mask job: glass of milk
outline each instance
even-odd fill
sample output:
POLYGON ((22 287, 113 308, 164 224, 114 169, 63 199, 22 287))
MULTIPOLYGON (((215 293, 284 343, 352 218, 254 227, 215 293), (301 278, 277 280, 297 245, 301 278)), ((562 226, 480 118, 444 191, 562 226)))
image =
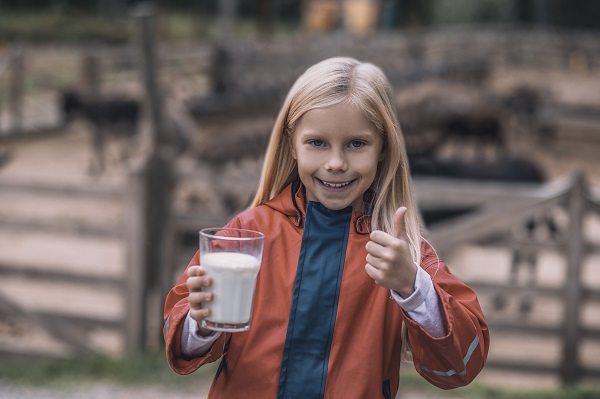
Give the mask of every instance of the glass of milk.
POLYGON ((200 264, 213 279, 213 286, 206 288, 214 293, 214 300, 204 305, 211 310, 211 316, 203 320, 202 326, 211 330, 232 332, 247 331, 250 327, 251 317, 256 279, 261 263, 264 244, 264 234, 252 230, 232 228, 209 228, 200 230, 200 264))

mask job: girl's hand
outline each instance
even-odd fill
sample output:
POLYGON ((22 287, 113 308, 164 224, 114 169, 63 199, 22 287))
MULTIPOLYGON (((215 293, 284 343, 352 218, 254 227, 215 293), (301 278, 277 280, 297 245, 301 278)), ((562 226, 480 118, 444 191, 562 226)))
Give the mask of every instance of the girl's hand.
POLYGON ((417 270, 417 266, 413 261, 411 255, 408 237, 406 231, 404 220, 407 209, 406 207, 400 207, 396 212, 394 216, 394 236, 379 230, 373 231, 370 236, 371 241, 366 244, 366 249, 368 253, 366 259, 367 263, 365 267, 367 274, 378 284, 384 287, 395 291, 405 299, 414 292, 414 286, 417 270))
POLYGON ((202 320, 210 315, 210 309, 205 308, 202 304, 213 301, 214 293, 203 289, 212 285, 212 278, 206 274, 205 269, 200 266, 195 265, 189 267, 187 271, 188 278, 186 283, 189 291, 190 316, 198 323, 198 330, 200 335, 205 336, 210 335, 212 331, 202 327, 202 320))

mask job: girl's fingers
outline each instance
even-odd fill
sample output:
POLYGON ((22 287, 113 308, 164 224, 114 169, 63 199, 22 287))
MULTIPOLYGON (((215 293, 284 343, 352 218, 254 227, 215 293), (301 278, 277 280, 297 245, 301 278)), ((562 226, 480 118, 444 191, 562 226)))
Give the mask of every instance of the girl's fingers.
POLYGON ((381 271, 369 263, 367 263, 365 267, 366 272, 370 278, 372 278, 375 282, 379 284, 380 281, 382 281, 383 275, 381 271))
POLYGON ((191 306, 200 308, 203 303, 211 302, 214 298, 214 294, 211 292, 191 292, 188 297, 188 300, 191 306))
POLYGON ((381 260, 381 258, 369 254, 366 256, 366 260, 367 264, 368 264, 374 268, 379 269, 381 269, 385 267, 385 262, 381 260))
POLYGON ((186 282, 189 292, 200 291, 204 288, 212 286, 212 280, 211 276, 205 274, 205 270, 199 266, 192 266, 188 268, 188 278, 186 282))
POLYGON ((206 317, 210 316, 211 310, 207 308, 202 305, 214 300, 214 292, 205 291, 206 287, 210 287, 212 284, 212 278, 206 274, 204 269, 201 266, 195 265, 189 267, 187 271, 188 277, 186 283, 189 291, 188 300, 190 307, 190 316, 193 318, 199 323, 206 317))
POLYGON ((201 276, 204 275, 205 271, 204 270, 201 266, 197 265, 192 265, 194 266, 190 266, 187 270, 187 273, 189 277, 197 276, 201 276))
POLYGON ((397 239, 391 235, 384 232, 380 230, 376 230, 372 232, 371 231, 370 238, 371 242, 378 244, 382 246, 389 246, 394 244, 394 243, 397 239))
POLYGON ((201 308, 199 309, 190 309, 190 316, 194 319, 199 323, 201 323, 202 319, 203 319, 210 316, 212 314, 211 313, 210 309, 205 308, 201 308))
POLYGON ((400 207, 396 212, 394 216, 394 236, 401 239, 405 240, 409 239, 406 231, 406 227, 405 218, 407 211, 407 207, 400 207))
POLYGON ((391 252, 391 247, 389 246, 382 245, 373 241, 369 241, 365 246, 367 253, 377 258, 386 259, 393 255, 391 252))
POLYGON ((186 282, 188 289, 190 292, 201 291, 206 287, 210 286, 212 282, 210 278, 206 276, 201 276, 203 277, 189 277, 186 282))

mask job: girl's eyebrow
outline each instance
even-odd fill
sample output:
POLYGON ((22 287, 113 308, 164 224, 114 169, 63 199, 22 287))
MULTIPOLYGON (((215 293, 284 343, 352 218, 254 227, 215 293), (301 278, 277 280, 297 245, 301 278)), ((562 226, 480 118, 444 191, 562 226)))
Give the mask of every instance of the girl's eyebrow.
POLYGON ((304 130, 300 132, 300 136, 304 138, 311 138, 316 137, 320 137, 324 134, 317 131, 308 130, 304 130))
POLYGON ((351 138, 360 139, 371 139, 377 136, 372 132, 367 130, 368 131, 359 132, 355 133, 350 136, 351 138))
MULTIPOLYGON (((347 137, 351 140, 361 139, 366 140, 376 137, 374 133, 368 130, 364 131, 354 132, 347 137)), ((300 136, 305 139, 317 138, 321 138, 328 134, 317 131, 311 130, 305 130, 300 132, 300 136)))

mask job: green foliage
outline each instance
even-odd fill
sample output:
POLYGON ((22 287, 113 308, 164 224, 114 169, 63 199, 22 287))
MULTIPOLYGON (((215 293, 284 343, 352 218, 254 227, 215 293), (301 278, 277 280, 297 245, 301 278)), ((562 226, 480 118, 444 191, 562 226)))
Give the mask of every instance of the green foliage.
MULTIPOLYGON (((13 41, 38 44, 80 44, 84 43, 123 44, 130 42, 135 36, 133 18, 128 15, 123 15, 118 18, 111 18, 89 13, 64 12, 59 9, 45 11, 15 12, 0 12, 0 47, 3 41, 13 41)), ((159 39, 172 42, 211 38, 218 34, 218 27, 214 18, 176 11, 162 11, 157 18, 157 32, 159 39)), ((236 34, 241 37, 255 37, 259 35, 259 26, 256 20, 239 18, 236 34)), ((297 27, 292 24, 275 21, 272 32, 274 36, 290 35, 297 27)))
POLYGON ((156 351, 143 354, 131 355, 119 357, 112 357, 101 355, 94 355, 61 359, 50 359, 38 360, 34 362, 22 360, 9 362, 0 362, 0 383, 3 381, 21 385, 59 387, 73 385, 74 381, 78 383, 103 380, 113 381, 122 384, 143 384, 178 385, 196 383, 203 380, 210 381, 214 374, 216 365, 207 366, 200 369, 191 376, 181 376, 173 372, 168 365, 163 351, 156 351))
POLYGON ((24 13, 0 13, 0 39, 11 41, 15 40, 24 42, 39 43, 62 42, 72 42, 93 41, 107 43, 121 43, 130 40, 131 34, 131 25, 127 19, 107 19, 90 15, 78 15, 65 13, 58 10, 49 10, 24 13))

